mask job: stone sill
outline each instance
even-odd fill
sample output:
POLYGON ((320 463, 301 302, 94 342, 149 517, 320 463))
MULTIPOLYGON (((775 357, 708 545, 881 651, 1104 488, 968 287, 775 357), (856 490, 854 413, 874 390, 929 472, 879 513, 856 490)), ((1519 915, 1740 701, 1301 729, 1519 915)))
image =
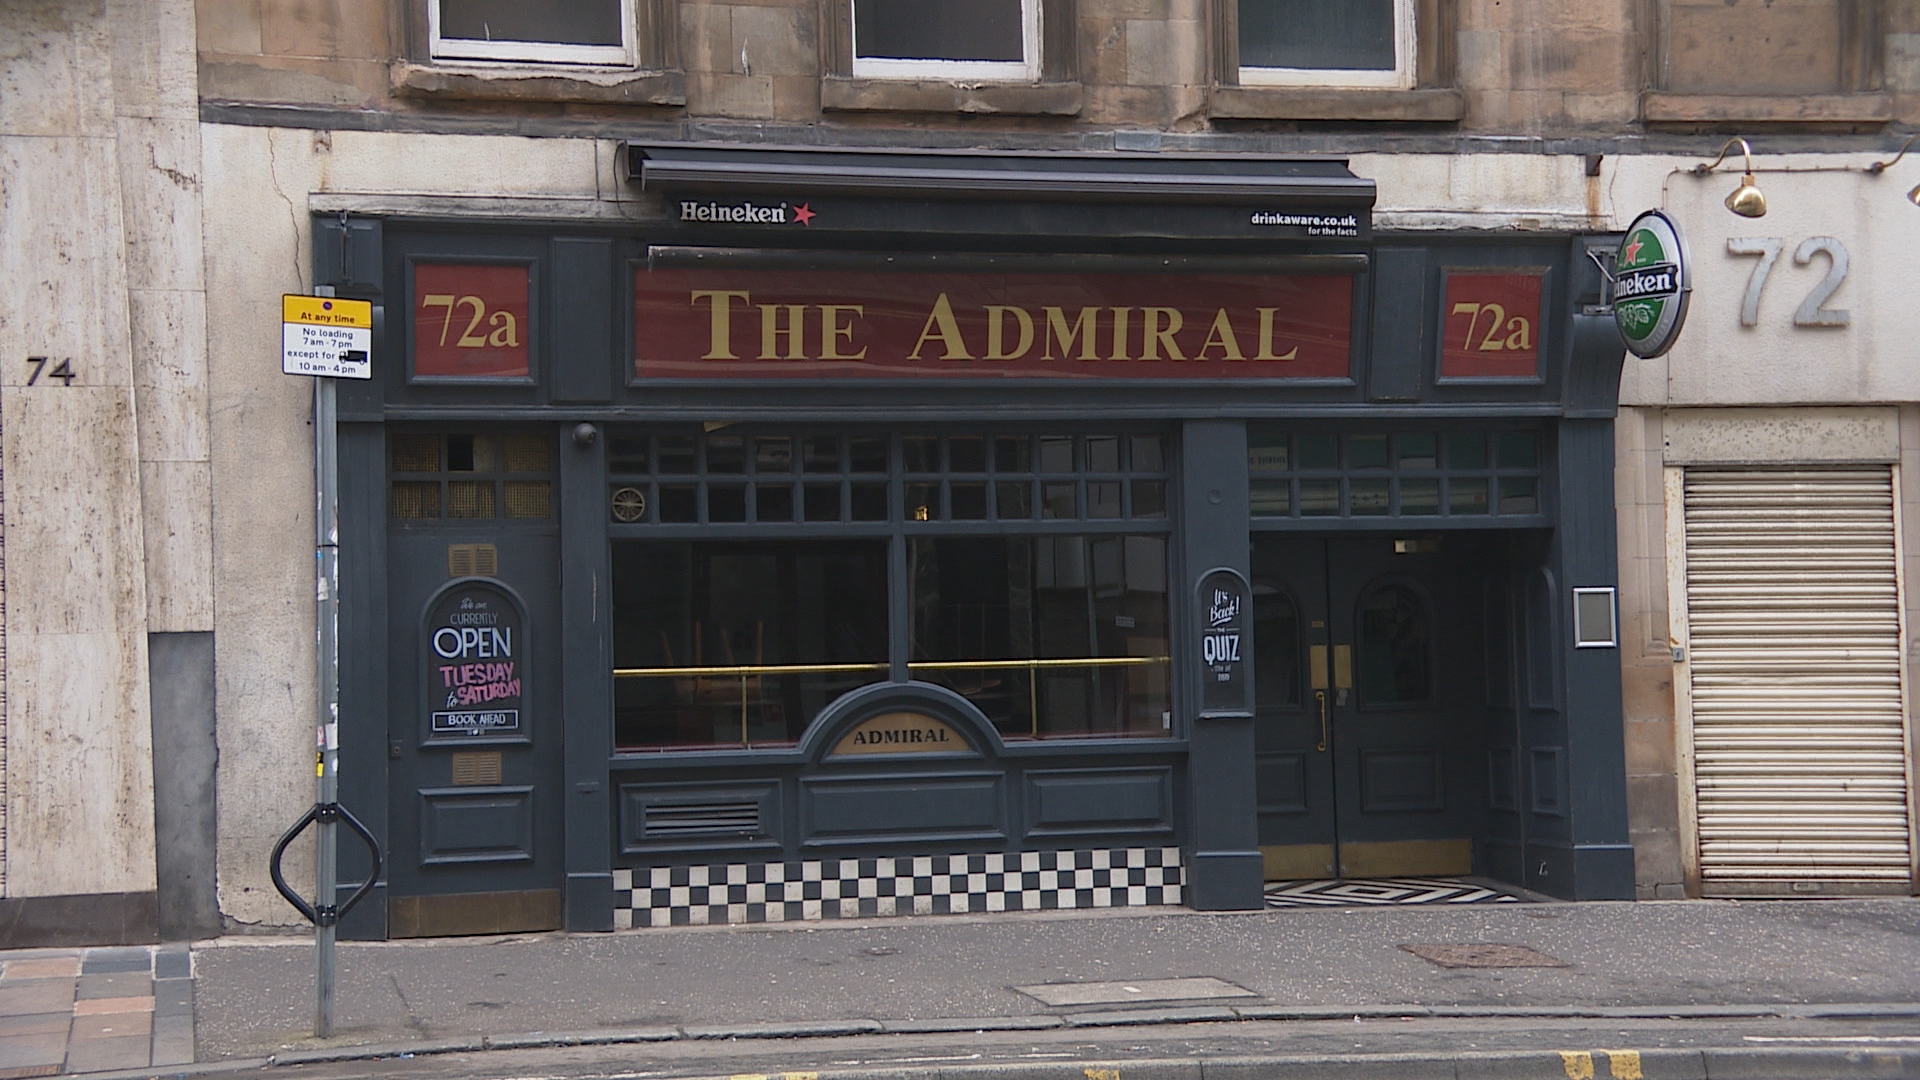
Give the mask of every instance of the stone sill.
POLYGON ((1323 120, 1424 122, 1458 122, 1465 114, 1464 96, 1456 89, 1391 90, 1279 87, 1219 86, 1213 92, 1209 115, 1217 119, 1323 120))
POLYGON ((1033 115, 1074 116, 1082 110, 1082 88, 1080 82, 1002 83, 978 83, 943 80, 881 79, 830 76, 823 79, 821 89, 822 109, 829 111, 878 111, 988 115, 1033 115))
POLYGON ((1881 92, 1790 96, 1758 95, 1706 95, 1651 91, 1643 96, 1642 117, 1647 123, 1679 123, 1702 124, 1725 123, 1850 124, 1884 124, 1893 120, 1892 96, 1881 92))
POLYGON ((523 101, 671 106, 685 106, 685 74, 678 71, 600 71, 577 69, 558 70, 544 67, 453 67, 398 61, 390 66, 391 87, 397 96, 455 100, 523 101))

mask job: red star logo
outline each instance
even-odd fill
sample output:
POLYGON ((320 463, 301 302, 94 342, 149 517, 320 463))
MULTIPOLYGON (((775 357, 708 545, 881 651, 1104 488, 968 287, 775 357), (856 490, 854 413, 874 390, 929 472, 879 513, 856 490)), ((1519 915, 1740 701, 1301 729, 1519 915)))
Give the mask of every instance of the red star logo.
POLYGON ((817 216, 815 212, 811 211, 809 205, 802 203, 794 209, 794 218, 797 223, 810 227, 810 222, 813 217, 817 216))
POLYGON ((1645 244, 1636 233, 1621 250, 1621 258, 1624 263, 1631 264, 1636 261, 1638 253, 1645 244))

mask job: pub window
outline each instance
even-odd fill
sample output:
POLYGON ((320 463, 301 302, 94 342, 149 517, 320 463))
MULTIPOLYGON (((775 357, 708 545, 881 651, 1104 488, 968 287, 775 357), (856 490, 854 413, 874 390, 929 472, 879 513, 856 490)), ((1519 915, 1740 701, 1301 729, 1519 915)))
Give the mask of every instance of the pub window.
POLYGON ((506 520, 546 521, 552 517, 553 443, 548 435, 527 433, 396 433, 389 436, 389 514, 394 522, 506 520))
POLYGON ((1170 735, 1167 545, 1171 447, 1164 435, 1149 431, 888 433, 728 426, 711 431, 614 427, 608 431, 608 511, 612 536, 616 740, 621 751, 792 746, 828 702, 904 666, 911 678, 949 686, 981 707, 1006 739, 1170 735), (907 626, 904 656, 892 655, 888 629, 899 619, 907 626))
POLYGON ((1255 428, 1249 431, 1250 510, 1255 519, 1370 518, 1434 518, 1481 519, 1542 514, 1542 474, 1539 438, 1534 431, 1416 431, 1342 434, 1255 428))
POLYGON ((1241 85, 1412 88, 1416 81, 1416 0, 1228 0, 1234 5, 1235 23, 1232 44, 1237 50, 1237 77, 1241 85))
POLYGON ((860 77, 927 77, 1033 81, 1040 77, 1042 0, 852 0, 853 75, 860 77))
POLYGON ((433 59, 632 67, 638 62, 635 0, 426 0, 427 30, 433 59))
POLYGON ((1429 607, 1423 596, 1406 584, 1385 583, 1368 590, 1360 600, 1358 616, 1357 683, 1362 705, 1387 706, 1429 701, 1433 696, 1432 635, 1429 607))

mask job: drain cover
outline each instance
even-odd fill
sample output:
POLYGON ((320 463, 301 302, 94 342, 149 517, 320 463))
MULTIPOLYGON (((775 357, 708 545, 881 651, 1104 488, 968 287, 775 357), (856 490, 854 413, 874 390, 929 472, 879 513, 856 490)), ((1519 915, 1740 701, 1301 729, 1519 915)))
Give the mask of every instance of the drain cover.
POLYGON ((1402 944, 1400 948, 1442 967, 1452 968, 1559 968, 1572 966, 1563 961, 1525 946, 1508 944, 1463 943, 1459 944, 1402 944))

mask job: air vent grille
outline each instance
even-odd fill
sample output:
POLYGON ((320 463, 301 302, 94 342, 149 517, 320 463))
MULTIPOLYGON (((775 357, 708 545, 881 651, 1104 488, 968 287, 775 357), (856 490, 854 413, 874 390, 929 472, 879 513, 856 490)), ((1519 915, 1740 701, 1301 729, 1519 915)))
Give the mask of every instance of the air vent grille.
POLYGON ((490 544, 457 544, 448 546, 448 566, 450 577, 493 577, 498 575, 498 561, 497 546, 490 544))
POLYGON ((760 826, 760 809, 757 801, 738 801, 664 805, 648 805, 644 811, 643 834, 648 837, 664 837, 723 834, 738 835, 758 833, 760 826))

